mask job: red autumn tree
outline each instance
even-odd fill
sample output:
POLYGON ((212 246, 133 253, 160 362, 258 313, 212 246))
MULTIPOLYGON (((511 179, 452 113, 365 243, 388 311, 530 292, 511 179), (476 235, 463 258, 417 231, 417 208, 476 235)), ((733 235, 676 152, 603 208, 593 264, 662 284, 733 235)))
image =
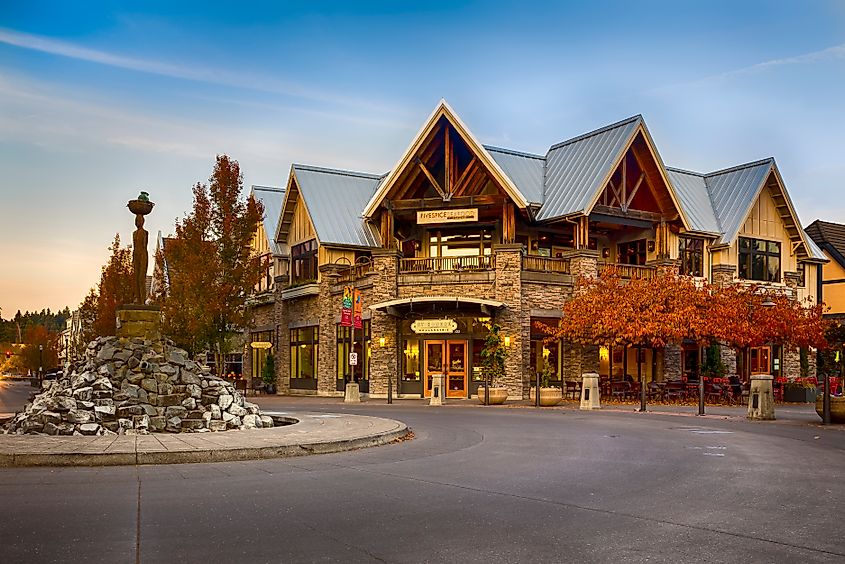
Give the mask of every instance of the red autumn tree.
POLYGON ((193 353, 208 351, 214 353, 219 376, 224 370, 223 355, 230 349, 229 340, 244 327, 246 298, 257 283, 261 274, 259 259, 251 253, 251 241, 256 227, 263 217, 263 205, 253 199, 243 197, 243 181, 238 162, 219 154, 208 185, 197 183, 193 189, 193 209, 184 219, 175 223, 176 237, 169 240, 163 256, 157 257, 158 271, 166 273, 166 280, 155 299, 162 307, 166 332, 177 344, 193 353))

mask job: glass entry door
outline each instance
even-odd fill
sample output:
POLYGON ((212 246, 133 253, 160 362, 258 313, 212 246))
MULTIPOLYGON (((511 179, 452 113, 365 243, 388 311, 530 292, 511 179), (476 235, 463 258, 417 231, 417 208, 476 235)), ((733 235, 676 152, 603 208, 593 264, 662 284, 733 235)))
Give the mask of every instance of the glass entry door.
POLYGON ((425 359, 424 397, 431 397, 432 375, 441 374, 445 375, 446 397, 461 398, 467 397, 467 341, 461 340, 426 340, 424 345, 425 359))
POLYGON ((447 366, 446 377, 447 397, 467 397, 467 342, 462 340, 460 341, 447 341, 447 366))

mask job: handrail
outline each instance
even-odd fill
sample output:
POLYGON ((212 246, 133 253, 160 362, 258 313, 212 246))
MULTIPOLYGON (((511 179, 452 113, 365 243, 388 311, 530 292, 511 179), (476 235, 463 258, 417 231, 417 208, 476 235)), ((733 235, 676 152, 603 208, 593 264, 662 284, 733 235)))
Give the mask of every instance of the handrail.
POLYGON ((599 271, 600 275, 613 268, 619 276, 624 279, 641 279, 646 280, 655 278, 657 271, 656 267, 648 265, 635 265, 616 263, 599 263, 599 271))
POLYGON ((555 258, 536 255, 525 255, 522 260, 522 270, 571 274, 571 260, 568 258, 555 258))
POLYGON ((492 270, 496 264, 492 255, 480 255, 478 256, 442 257, 422 257, 404 258, 400 259, 400 273, 406 273, 452 272, 492 270))

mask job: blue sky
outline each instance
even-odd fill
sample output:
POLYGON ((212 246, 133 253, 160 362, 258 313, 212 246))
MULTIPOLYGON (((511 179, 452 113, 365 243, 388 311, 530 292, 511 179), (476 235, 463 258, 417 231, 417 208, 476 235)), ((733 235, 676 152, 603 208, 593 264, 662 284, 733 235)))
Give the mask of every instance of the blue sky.
POLYGON ((128 242, 134 225, 124 203, 144 188, 158 205, 146 224, 151 233, 172 231, 174 220, 189 209, 191 184, 208 179, 216 153, 226 153, 240 161, 246 184, 284 185, 291 162, 383 172, 393 165, 440 98, 445 98, 482 142, 542 154, 551 144, 641 112, 666 164, 704 172, 774 155, 805 225, 817 218, 845 223, 845 137, 845 2, 585 2, 581 4, 510 2, 355 3, 349 2, 0 2, 0 308, 7 319, 18 309, 75 307, 97 280, 115 232, 128 242))

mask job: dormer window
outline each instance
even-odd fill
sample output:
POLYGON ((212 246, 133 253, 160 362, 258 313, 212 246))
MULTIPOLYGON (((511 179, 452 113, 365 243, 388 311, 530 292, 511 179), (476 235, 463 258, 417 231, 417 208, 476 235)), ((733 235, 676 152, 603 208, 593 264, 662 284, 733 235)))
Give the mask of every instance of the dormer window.
POLYGON ((291 282, 295 284, 309 282, 316 282, 317 278, 318 264, 318 246, 316 240, 313 239, 299 244, 291 246, 291 282))
POLYGON ((781 254, 781 242, 769 241, 759 239, 740 237, 738 242, 739 274, 740 279, 768 282, 781 282, 780 258, 781 254))

